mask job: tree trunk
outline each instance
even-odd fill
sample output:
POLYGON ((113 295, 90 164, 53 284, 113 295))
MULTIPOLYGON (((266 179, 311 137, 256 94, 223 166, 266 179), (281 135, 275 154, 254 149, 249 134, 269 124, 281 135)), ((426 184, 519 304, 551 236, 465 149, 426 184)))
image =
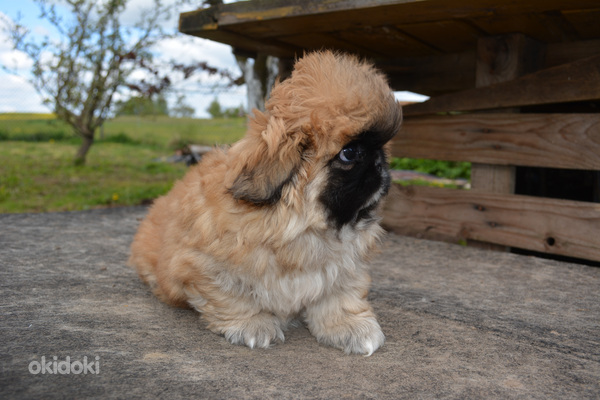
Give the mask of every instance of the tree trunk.
POLYGON ((75 165, 78 166, 84 165, 86 163, 86 159, 88 152, 94 141, 94 137, 93 134, 89 135, 82 135, 82 143, 77 151, 74 162, 75 165))

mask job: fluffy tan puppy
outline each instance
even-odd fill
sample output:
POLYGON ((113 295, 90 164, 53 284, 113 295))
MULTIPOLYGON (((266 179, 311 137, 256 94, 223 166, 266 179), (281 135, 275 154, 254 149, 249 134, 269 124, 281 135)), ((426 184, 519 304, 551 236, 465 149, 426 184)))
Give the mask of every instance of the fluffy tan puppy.
POLYGON ((370 282, 367 262, 382 233, 376 214, 377 205, 387 192, 390 182, 384 146, 400 128, 401 112, 384 77, 370 65, 350 56, 328 52, 315 52, 298 60, 290 78, 275 85, 264 113, 256 111, 244 138, 226 150, 213 150, 164 196, 157 200, 140 226, 132 245, 130 262, 162 301, 177 306, 190 306, 199 311, 211 330, 224 336, 232 343, 264 348, 284 339, 284 330, 293 319, 301 318, 319 342, 339 348, 348 353, 371 354, 384 343, 384 336, 367 299, 370 282))

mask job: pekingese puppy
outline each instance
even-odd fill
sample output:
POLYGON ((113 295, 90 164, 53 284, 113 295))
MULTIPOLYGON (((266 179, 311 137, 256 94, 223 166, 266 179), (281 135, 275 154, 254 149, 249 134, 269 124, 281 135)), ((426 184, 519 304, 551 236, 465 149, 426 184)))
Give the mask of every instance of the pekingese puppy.
POLYGON ((352 353, 370 355, 384 343, 384 336, 367 298, 370 282, 367 262, 382 233, 375 210, 391 184, 384 146, 400 129, 401 111, 383 75, 368 64, 351 56, 324 51, 309 54, 297 61, 291 77, 275 86, 263 112, 255 111, 245 137, 226 150, 213 150, 163 197, 157 199, 139 228, 132 245, 130 263, 161 300, 174 306, 190 306, 200 312, 210 329, 235 344, 265 348, 277 341, 284 342, 284 330, 293 319, 301 318, 319 342, 352 353))

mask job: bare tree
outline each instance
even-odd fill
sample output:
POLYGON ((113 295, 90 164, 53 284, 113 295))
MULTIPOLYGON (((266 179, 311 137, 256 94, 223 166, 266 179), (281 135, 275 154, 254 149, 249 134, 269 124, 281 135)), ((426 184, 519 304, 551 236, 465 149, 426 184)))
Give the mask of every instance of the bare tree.
MULTIPOLYGON (((83 140, 76 154, 75 164, 84 164, 88 152, 94 141, 95 132, 104 122, 109 115, 114 95, 120 87, 126 86, 133 90, 141 85, 128 82, 132 72, 141 66, 147 69, 153 63, 149 48, 160 40, 175 34, 174 29, 168 32, 163 28, 164 23, 177 8, 188 0, 178 0, 167 5, 161 0, 152 0, 152 6, 140 13, 135 26, 123 26, 121 18, 129 0, 61 0, 60 5, 66 5, 69 11, 67 19, 56 9, 56 2, 49 0, 35 0, 41 11, 41 17, 50 22, 58 32, 60 39, 56 41, 50 40, 36 41, 25 27, 16 22, 10 29, 14 48, 23 51, 34 61, 32 83, 47 104, 51 106, 58 117, 68 123, 83 140)), ((158 82, 146 86, 163 88, 169 84, 168 79, 155 77, 158 82)))

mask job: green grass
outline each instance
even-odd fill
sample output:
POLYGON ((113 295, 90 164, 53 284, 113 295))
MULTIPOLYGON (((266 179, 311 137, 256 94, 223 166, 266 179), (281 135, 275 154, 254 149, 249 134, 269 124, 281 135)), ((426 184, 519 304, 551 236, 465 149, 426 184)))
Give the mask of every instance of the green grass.
POLYGON ((453 179, 470 179, 471 167, 471 163, 467 162, 454 162, 423 159, 399 158, 393 158, 390 164, 391 168, 402 170, 412 170, 429 174, 442 178, 453 179))
POLYGON ((162 153, 152 148, 111 143, 99 143, 93 146, 85 166, 75 167, 72 161, 76 145, 57 143, 4 142, 0 147, 0 157, 3 161, 0 165, 0 212, 32 212, 78 210, 110 206, 139 204, 167 192, 174 181, 184 174, 186 166, 179 164, 155 163, 151 161, 162 153))
MULTIPOLYGON (((77 167, 73 163, 75 152, 81 140, 73 134, 70 127, 58 120, 51 114, 0 114, 0 213, 63 211, 80 210, 103 207, 142 204, 167 192, 175 180, 183 176, 186 170, 186 165, 152 161, 173 155, 173 150, 189 143, 209 145, 231 143, 242 137, 246 128, 245 118, 214 120, 180 119, 165 117, 120 117, 105 123, 103 134, 98 133, 88 156, 86 165, 77 167)), ((391 164, 394 169, 411 169, 447 178, 469 178, 471 164, 395 158, 391 164)), ((409 184, 431 184, 419 182, 409 184)))
POLYGON ((231 143, 242 137, 246 127, 246 122, 244 118, 226 119, 204 120, 180 118, 161 117, 120 117, 105 124, 104 133, 106 138, 120 134, 124 134, 144 144, 166 148, 172 148, 180 143, 188 144, 190 143, 208 145, 231 143))
POLYGON ((453 189, 461 189, 461 186, 451 183, 443 183, 433 182, 421 179, 415 179, 411 180, 405 180, 393 181, 397 183, 402 186, 420 186, 435 187, 453 189))
MULTIPOLYGON (((246 127, 246 120, 242 118, 203 120, 183 118, 172 118, 163 116, 151 117, 135 117, 120 117, 107 121, 104 125, 103 132, 97 132, 96 140, 116 141, 110 138, 129 138, 129 144, 141 144, 166 149, 170 149, 181 143, 189 143, 209 145, 227 143, 231 143, 242 137, 246 127)), ((79 139, 73 133, 72 129, 65 123, 56 119, 50 114, 37 114, 40 118, 35 118, 36 114, 0 114, 0 141, 35 141, 42 142, 51 140, 78 143, 79 139)))
POLYGON ((215 144, 233 142, 242 136, 245 130, 245 119, 217 120, 202 120, 161 118, 121 118, 107 122, 104 131, 104 139, 97 139, 88 156, 86 165, 78 167, 73 165, 73 159, 80 141, 65 124, 46 115, 0 114, 0 199, 0 213, 61 211, 80 210, 103 207, 142 204, 167 192, 175 180, 183 176, 186 170, 186 165, 152 161, 158 158, 172 155, 174 147, 182 143, 215 144))

